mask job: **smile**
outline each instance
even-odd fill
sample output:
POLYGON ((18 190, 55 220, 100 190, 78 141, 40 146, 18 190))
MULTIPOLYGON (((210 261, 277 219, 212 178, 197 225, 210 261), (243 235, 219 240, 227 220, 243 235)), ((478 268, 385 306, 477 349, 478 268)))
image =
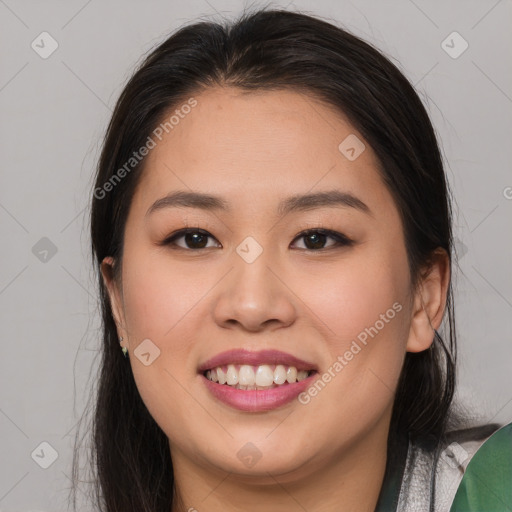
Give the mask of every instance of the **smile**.
POLYGON ((200 365, 198 372, 207 389, 213 398, 233 408, 248 412, 262 412, 275 409, 291 402, 312 383, 318 373, 315 365, 280 351, 270 350, 256 352, 244 350, 232 350, 220 354, 200 365))
POLYGON ((205 377, 210 381, 242 390, 255 390, 270 389, 280 386, 299 382, 307 378, 313 371, 299 370, 294 366, 274 365, 269 365, 265 364, 258 366, 230 364, 226 366, 219 366, 205 372, 205 377))

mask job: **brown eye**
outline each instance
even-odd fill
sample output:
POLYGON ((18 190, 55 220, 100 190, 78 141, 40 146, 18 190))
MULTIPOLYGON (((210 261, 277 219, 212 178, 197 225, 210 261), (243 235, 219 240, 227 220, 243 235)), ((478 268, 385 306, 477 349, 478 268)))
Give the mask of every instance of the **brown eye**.
POLYGON ((309 250, 318 250, 327 249, 339 246, 345 246, 352 245, 353 242, 345 236, 343 234, 328 230, 320 230, 311 230, 304 232, 297 236, 295 240, 304 239, 304 249, 309 250), (326 241, 330 239, 335 241, 334 242, 326 246, 326 241))
POLYGON ((304 236, 305 244, 308 249, 322 249, 326 242, 327 236, 326 234, 315 232, 304 236))
POLYGON ((218 247, 218 245, 208 246, 208 239, 215 239, 212 235, 205 231, 198 229, 188 229, 179 231, 163 242, 162 245, 176 245, 178 248, 195 250, 213 247, 218 247), (177 243, 177 241, 183 239, 183 243, 177 243))

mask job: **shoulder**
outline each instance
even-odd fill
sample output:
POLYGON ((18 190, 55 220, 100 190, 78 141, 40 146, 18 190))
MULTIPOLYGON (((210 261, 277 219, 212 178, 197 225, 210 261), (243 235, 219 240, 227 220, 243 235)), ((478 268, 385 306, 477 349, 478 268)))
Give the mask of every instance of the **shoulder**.
POLYGON ((438 512, 512 512, 512 423, 503 426, 495 423, 454 430, 446 433, 441 441, 430 438, 409 441, 404 469, 399 486, 397 507, 384 509, 398 512, 423 511, 430 510, 438 512))
POLYGON ((444 463, 452 467, 452 475, 455 468, 462 474, 449 512, 501 512, 512 509, 512 422, 494 429, 491 424, 480 428, 480 435, 470 429, 449 434, 451 443, 440 453, 444 463))

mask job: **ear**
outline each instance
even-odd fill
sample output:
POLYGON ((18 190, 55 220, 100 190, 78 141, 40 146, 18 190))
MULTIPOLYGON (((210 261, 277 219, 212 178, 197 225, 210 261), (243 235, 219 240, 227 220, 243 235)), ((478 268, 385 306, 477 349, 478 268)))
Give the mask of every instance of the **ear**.
POLYGON ((433 342, 435 333, 441 324, 446 305, 448 288, 450 280, 450 258, 444 249, 439 248, 433 252, 427 268, 423 272, 414 295, 412 316, 408 340, 406 348, 407 352, 420 352, 429 348, 433 342))
POLYGON ((118 331, 118 337, 124 337, 126 340, 127 334, 125 324, 122 294, 120 287, 114 277, 114 267, 116 262, 113 257, 108 256, 103 259, 100 267, 104 284, 107 290, 109 297, 112 312, 118 331))

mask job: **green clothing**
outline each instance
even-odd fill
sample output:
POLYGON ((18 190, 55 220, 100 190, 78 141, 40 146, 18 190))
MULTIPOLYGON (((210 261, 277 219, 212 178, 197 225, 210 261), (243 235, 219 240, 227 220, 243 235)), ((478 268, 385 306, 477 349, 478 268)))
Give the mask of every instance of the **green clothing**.
POLYGON ((512 422, 496 432, 485 442, 471 459, 459 486, 453 503, 450 512, 512 512, 512 422))
POLYGON ((386 473, 375 512, 512 512, 512 422, 504 426, 488 425, 449 433, 446 440, 436 447, 420 442, 413 443, 408 439, 400 438, 396 452, 389 457, 386 473))

